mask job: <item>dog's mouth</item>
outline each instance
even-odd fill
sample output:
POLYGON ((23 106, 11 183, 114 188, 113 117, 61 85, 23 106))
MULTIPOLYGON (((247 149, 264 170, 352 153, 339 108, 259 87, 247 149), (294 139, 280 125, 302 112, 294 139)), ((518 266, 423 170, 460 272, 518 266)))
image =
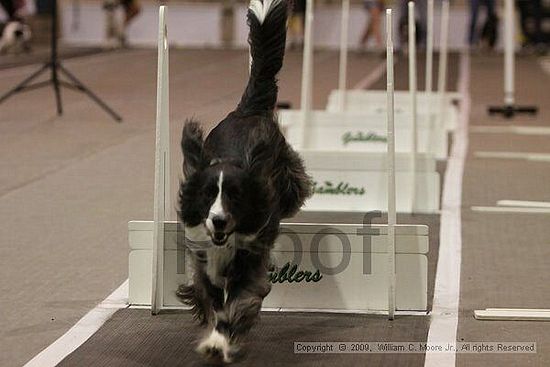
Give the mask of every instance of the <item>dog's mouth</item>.
POLYGON ((214 245, 219 246, 223 246, 226 244, 230 234, 223 232, 215 232, 210 234, 211 239, 214 245))

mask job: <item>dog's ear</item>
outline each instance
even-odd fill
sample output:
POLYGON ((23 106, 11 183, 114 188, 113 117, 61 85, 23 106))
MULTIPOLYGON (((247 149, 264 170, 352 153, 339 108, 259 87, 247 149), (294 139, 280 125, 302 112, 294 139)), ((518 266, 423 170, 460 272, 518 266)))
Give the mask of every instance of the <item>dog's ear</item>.
POLYGON ((272 174, 276 158, 281 147, 281 137, 277 134, 275 130, 258 128, 249 138, 249 148, 246 153, 245 168, 253 177, 266 177, 272 174))
POLYGON ((181 147, 184 159, 183 164, 183 172, 186 178, 188 178, 197 171, 203 168, 204 164, 203 147, 203 132, 198 122, 193 120, 187 120, 184 125, 182 134, 181 147))
POLYGON ((259 141, 248 150, 246 154, 245 168, 252 176, 257 177, 264 177, 266 173, 272 165, 273 150, 271 146, 265 141, 259 141))

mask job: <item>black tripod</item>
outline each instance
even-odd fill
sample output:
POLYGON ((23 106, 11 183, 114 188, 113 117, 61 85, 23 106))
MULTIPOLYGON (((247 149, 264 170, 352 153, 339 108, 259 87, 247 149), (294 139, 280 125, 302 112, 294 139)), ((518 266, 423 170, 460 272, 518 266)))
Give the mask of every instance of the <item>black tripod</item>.
POLYGON ((60 88, 61 86, 84 93, 94 101, 112 117, 118 122, 122 121, 121 115, 119 115, 81 82, 70 72, 66 69, 58 59, 57 40, 57 0, 52 0, 52 16, 51 39, 51 49, 50 60, 44 64, 41 68, 22 81, 16 86, 0 97, 0 104, 10 97, 18 93, 52 85, 55 93, 57 109, 58 115, 62 115, 63 111, 60 88), (48 70, 51 70, 50 79, 48 80, 31 84, 32 81, 48 70), (59 75, 64 75, 69 81, 60 80, 59 75))

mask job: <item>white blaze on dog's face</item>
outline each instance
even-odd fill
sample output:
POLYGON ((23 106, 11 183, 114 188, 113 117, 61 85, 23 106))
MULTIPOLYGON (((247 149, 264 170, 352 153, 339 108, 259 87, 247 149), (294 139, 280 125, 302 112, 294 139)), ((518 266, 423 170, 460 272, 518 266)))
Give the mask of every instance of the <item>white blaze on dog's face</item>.
POLYGON ((223 185, 224 173, 222 169, 219 174, 217 185, 218 191, 214 202, 208 212, 208 216, 206 219, 205 224, 208 233, 215 245, 224 245, 232 229, 230 221, 231 217, 224 208, 223 201, 223 185))

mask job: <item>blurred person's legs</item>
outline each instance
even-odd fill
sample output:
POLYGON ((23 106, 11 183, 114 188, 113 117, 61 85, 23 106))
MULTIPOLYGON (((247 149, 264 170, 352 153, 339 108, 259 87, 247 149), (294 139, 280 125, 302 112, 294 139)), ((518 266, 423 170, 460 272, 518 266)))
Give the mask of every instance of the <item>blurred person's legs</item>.
POLYGON ((305 18, 304 13, 293 13, 289 21, 289 39, 291 48, 299 48, 303 46, 304 30, 304 20, 305 18))
POLYGON ((141 11, 141 6, 138 0, 122 0, 121 3, 123 5, 125 13, 124 24, 125 29, 130 23, 141 11))
POLYGON ((479 12, 479 8, 483 5, 486 11, 485 26, 483 27, 487 27, 488 23, 492 23, 495 32, 494 37, 496 39, 498 30, 495 25, 497 20, 495 9, 495 0, 470 0, 470 24, 468 40, 470 46, 473 46, 477 44, 479 40, 479 36, 478 34, 477 27, 479 12))
POLYGON ((14 0, 0 0, 0 3, 2 7, 5 11, 9 20, 15 20, 17 19, 16 14, 16 8, 14 0))
POLYGON ((520 22, 523 38, 523 48, 529 48, 532 46, 540 47, 544 41, 542 26, 543 10, 543 6, 541 0, 534 0, 528 1, 522 0, 518 0, 517 5, 520 15, 520 22))
POLYGON ((477 37, 476 33, 478 17, 479 9, 481 1, 482 0, 470 0, 470 23, 468 41, 470 46, 473 46, 477 40, 477 37))
POLYGON ((288 37, 290 48, 300 48, 303 46, 304 38, 305 20, 306 4, 306 0, 295 0, 293 4, 293 9, 292 14, 289 20, 288 31, 288 37))
POLYGON ((415 17, 417 21, 416 33, 417 37, 417 44, 425 44, 426 39, 427 23, 427 0, 415 0, 415 17))
MULTIPOLYGON (((421 45, 425 44, 427 25, 427 0, 415 0, 415 27, 417 45, 421 45)), ((399 11, 399 30, 400 48, 408 42, 408 4, 409 0, 401 0, 399 11)))
POLYGON ((533 42, 537 45, 543 46, 544 41, 542 26, 543 10, 542 0, 532 0, 533 12, 534 29, 533 36, 533 42))
POLYGON ((366 47, 368 42, 371 37, 374 37, 375 43, 377 48, 381 49, 383 46, 381 31, 381 15, 384 4, 380 1, 366 0, 365 4, 368 14, 368 22, 366 27, 361 38, 360 45, 362 47, 366 47))

